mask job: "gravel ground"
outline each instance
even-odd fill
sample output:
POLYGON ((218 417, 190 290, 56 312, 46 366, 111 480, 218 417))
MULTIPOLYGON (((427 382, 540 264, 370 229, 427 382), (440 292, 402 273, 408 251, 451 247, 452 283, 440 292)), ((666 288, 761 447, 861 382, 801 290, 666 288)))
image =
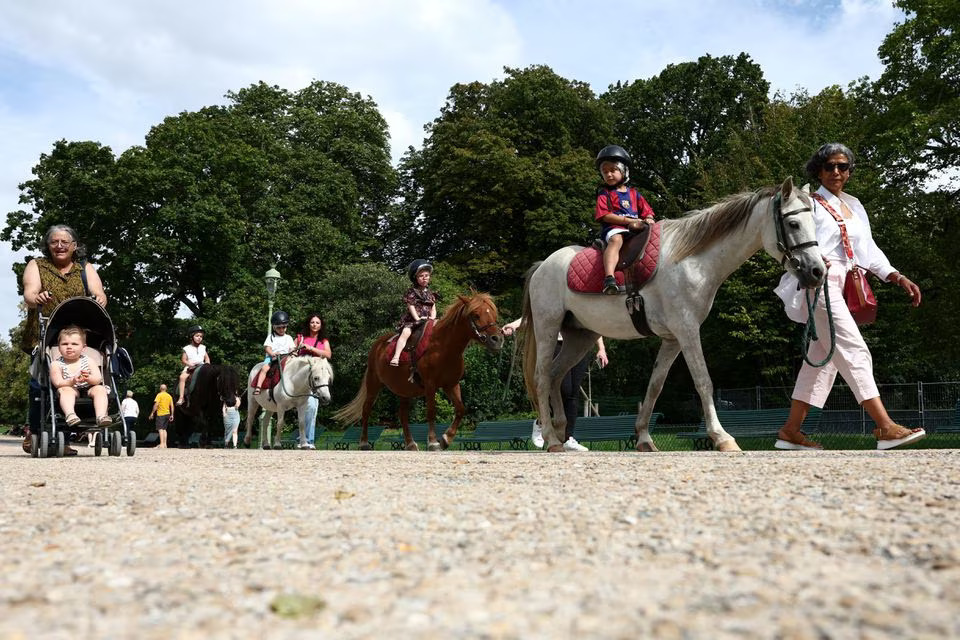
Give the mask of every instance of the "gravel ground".
POLYGON ((892 452, 598 453, 254 451, 140 449, 134 458, 95 457, 83 446, 77 458, 37 460, 20 453, 17 440, 0 437, 0 559, 0 638, 719 638, 960 638, 960 450, 927 450, 892 452))

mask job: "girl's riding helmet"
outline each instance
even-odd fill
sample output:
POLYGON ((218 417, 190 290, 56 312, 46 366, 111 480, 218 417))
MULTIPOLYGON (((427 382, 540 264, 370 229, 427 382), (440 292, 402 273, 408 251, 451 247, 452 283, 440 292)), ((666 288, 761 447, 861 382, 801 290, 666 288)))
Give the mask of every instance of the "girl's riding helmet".
POLYGON ((280 310, 282 311, 276 311, 271 317, 271 326, 285 325, 289 325, 289 315, 287 312, 280 310))
POLYGON ((408 267, 408 276, 412 283, 416 284, 417 275, 418 275, 420 271, 426 270, 432 274, 433 269, 432 264, 426 260, 422 259, 415 259, 408 267))

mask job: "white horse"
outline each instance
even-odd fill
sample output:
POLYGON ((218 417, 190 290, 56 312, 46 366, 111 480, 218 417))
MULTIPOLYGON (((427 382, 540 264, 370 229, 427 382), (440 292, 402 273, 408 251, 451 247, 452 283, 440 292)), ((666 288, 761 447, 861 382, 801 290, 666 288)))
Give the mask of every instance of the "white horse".
POLYGON ((333 380, 333 370, 328 360, 320 357, 291 357, 285 361, 280 380, 273 390, 274 401, 270 400, 270 391, 265 389, 261 393, 254 395, 251 385, 263 363, 254 366, 248 377, 248 408, 244 444, 249 446, 251 442, 251 428, 259 406, 263 409, 260 427, 260 444, 263 449, 271 449, 269 422, 274 412, 278 415, 273 448, 281 448, 281 435, 286 411, 292 408, 298 409, 300 444, 306 443, 305 427, 305 405, 311 396, 317 397, 320 405, 328 405, 331 399, 329 386, 333 380))
MULTIPOLYGON (((655 276, 641 290, 650 329, 663 340, 636 423, 637 451, 656 451, 648 429, 649 420, 669 369, 682 350, 701 399, 706 427, 717 451, 739 451, 736 441, 720 425, 712 399, 713 387, 702 351, 699 328, 708 315, 721 283, 761 247, 797 276, 803 287, 814 288, 822 282, 826 270, 817 244, 808 191, 796 189, 790 177, 778 188, 769 187, 756 192, 733 195, 705 210, 691 212, 679 219, 662 221, 660 264, 655 276)), ((568 247, 558 250, 528 272, 524 293, 525 356, 524 369, 528 390, 537 407, 549 451, 561 451, 566 421, 562 410, 551 415, 550 407, 562 407, 560 388, 564 374, 585 356, 599 336, 625 340, 641 338, 630 318, 623 295, 612 296, 574 293, 567 286, 567 268, 580 247, 568 247), (562 351, 553 359, 557 335, 563 331, 562 351)))

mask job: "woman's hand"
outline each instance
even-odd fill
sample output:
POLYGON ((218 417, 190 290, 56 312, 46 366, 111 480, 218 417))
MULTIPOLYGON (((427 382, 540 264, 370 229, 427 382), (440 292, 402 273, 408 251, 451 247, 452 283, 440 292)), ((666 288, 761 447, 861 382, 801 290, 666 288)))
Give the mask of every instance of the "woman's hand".
POLYGON ((911 303, 913 307, 918 307, 921 302, 922 295, 919 286, 917 285, 908 278, 900 274, 898 284, 907 292, 911 299, 911 303))
POLYGON ((36 304, 39 306, 45 305, 53 299, 52 293, 48 290, 45 290, 36 295, 36 304))

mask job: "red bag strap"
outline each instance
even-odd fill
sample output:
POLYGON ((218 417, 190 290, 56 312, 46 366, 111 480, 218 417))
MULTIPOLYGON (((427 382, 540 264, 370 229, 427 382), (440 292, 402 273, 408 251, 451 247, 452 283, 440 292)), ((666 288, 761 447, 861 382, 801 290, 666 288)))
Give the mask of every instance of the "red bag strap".
POLYGON ((850 259, 854 259, 854 253, 848 235, 846 225, 842 217, 826 200, 821 194, 813 192, 812 197, 832 215, 837 222, 840 229, 842 240, 847 257, 850 259))

